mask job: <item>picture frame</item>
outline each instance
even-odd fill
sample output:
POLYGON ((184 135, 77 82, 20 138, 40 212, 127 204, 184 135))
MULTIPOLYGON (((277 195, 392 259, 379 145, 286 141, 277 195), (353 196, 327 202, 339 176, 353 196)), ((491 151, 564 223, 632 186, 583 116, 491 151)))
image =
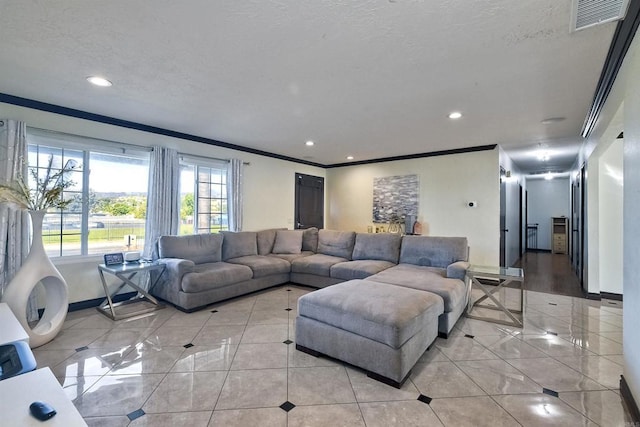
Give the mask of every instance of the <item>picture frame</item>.
POLYGON ((107 266, 121 264, 125 263, 124 262, 124 258, 123 253, 110 253, 104 255, 104 264, 107 266))

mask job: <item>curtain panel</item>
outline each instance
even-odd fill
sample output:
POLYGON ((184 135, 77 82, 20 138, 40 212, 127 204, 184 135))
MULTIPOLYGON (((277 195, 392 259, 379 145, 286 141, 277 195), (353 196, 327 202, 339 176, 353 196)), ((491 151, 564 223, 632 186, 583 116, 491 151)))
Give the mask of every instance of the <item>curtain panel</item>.
POLYGON ((154 146, 152 151, 150 160, 145 235, 144 256, 157 258, 156 242, 163 235, 174 235, 178 234, 180 214, 180 192, 179 183, 180 169, 178 152, 172 149, 154 146))
MULTIPOLYGON (((11 281, 22 265, 28 254, 30 238, 30 225, 27 212, 10 203, 0 203, 0 245, 0 302, 6 287, 11 281)), ((21 177, 27 177, 27 146, 26 123, 20 121, 0 119, 0 183, 5 185, 10 184, 21 177)), ((35 294, 31 295, 27 309, 29 320, 36 320, 38 317, 35 294)))
POLYGON ((231 159, 227 173, 227 182, 229 183, 227 200, 229 224, 229 230, 234 231, 242 231, 243 215, 243 161, 239 159, 231 159))

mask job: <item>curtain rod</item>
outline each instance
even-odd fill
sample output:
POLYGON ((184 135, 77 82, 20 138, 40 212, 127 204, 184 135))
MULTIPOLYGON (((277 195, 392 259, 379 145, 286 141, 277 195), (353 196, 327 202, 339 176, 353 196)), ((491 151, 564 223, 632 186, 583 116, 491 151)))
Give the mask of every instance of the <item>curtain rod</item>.
MULTIPOLYGON (((213 160, 224 161, 228 162, 232 159, 221 159, 204 156, 181 152, 177 152, 179 156, 184 156, 205 160, 213 160)), ((244 165, 250 166, 252 164, 249 162, 243 162, 243 166, 244 165)))
POLYGON ((117 141, 74 134, 64 132, 45 129, 29 126, 27 128, 34 130, 57 135, 63 137, 81 138, 86 139, 93 141, 100 142, 105 142, 110 144, 114 144, 119 146, 125 150, 128 148, 133 150, 144 151, 152 152, 152 147, 136 145, 136 144, 125 143, 117 141))
MULTIPOLYGON (((55 134, 64 137, 83 138, 98 142, 105 142, 118 145, 125 149, 129 148, 130 149, 149 152, 153 150, 154 147, 144 146, 99 138, 92 137, 81 135, 71 134, 64 132, 45 129, 29 126, 26 127, 38 131, 55 134)), ((205 160, 231 161, 229 159, 222 159, 211 157, 191 154, 189 153, 178 152, 178 156, 188 156, 205 160)), ((243 164, 249 166, 251 162, 243 162, 243 164)))

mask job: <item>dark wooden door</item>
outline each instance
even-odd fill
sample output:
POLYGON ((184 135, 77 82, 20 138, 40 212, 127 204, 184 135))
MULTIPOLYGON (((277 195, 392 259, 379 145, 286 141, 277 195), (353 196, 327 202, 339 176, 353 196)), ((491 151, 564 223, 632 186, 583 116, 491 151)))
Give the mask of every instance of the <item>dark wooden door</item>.
POLYGON ((524 251, 524 246, 523 236, 525 220, 523 211, 524 195, 524 190, 522 186, 523 185, 519 185, 519 248, 518 259, 521 257, 524 251))
POLYGON ((506 266, 506 246, 507 234, 508 230, 506 227, 506 174, 505 170, 501 166, 500 171, 500 266, 506 266))
POLYGON ((581 186, 580 193, 580 207, 579 205, 580 215, 579 231, 580 247, 578 257, 578 263, 579 267, 577 272, 582 288, 586 293, 588 290, 588 280, 586 274, 588 266, 586 265, 587 249, 587 239, 586 228, 588 219, 587 216, 587 184, 586 165, 583 165, 580 171, 580 182, 581 186))
POLYGON ((296 173, 295 182, 295 229, 304 229, 312 227, 316 227, 321 230, 324 226, 324 178, 296 173))
POLYGON ((582 287, 585 288, 585 274, 586 269, 585 262, 585 250, 586 232, 585 228, 586 220, 586 168, 584 164, 576 176, 576 180, 572 186, 571 244, 571 258, 572 266, 579 280, 582 287))

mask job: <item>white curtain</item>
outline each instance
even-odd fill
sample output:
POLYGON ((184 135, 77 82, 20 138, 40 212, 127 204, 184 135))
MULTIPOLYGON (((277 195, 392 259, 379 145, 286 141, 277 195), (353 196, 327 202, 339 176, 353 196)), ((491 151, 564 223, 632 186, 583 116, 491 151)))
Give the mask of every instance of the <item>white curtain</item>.
MULTIPOLYGON (((1 302, 6 287, 21 267, 28 254, 30 238, 30 225, 27 212, 7 203, 0 203, 0 280, 0 300, 1 302)), ((26 123, 20 121, 0 119, 0 182, 6 185, 12 183, 21 176, 27 177, 27 156, 26 123)), ((35 292, 30 298, 27 310, 29 320, 37 320, 37 309, 35 292)))
POLYGON ((227 172, 228 192, 227 198, 229 223, 229 229, 232 231, 242 231, 243 213, 243 187, 243 161, 238 159, 231 159, 227 172))
POLYGON ((150 160, 145 235, 144 257, 157 257, 155 249, 158 238, 163 235, 174 235, 178 233, 180 214, 180 194, 179 181, 180 169, 178 152, 172 149, 155 146, 152 151, 150 160))

